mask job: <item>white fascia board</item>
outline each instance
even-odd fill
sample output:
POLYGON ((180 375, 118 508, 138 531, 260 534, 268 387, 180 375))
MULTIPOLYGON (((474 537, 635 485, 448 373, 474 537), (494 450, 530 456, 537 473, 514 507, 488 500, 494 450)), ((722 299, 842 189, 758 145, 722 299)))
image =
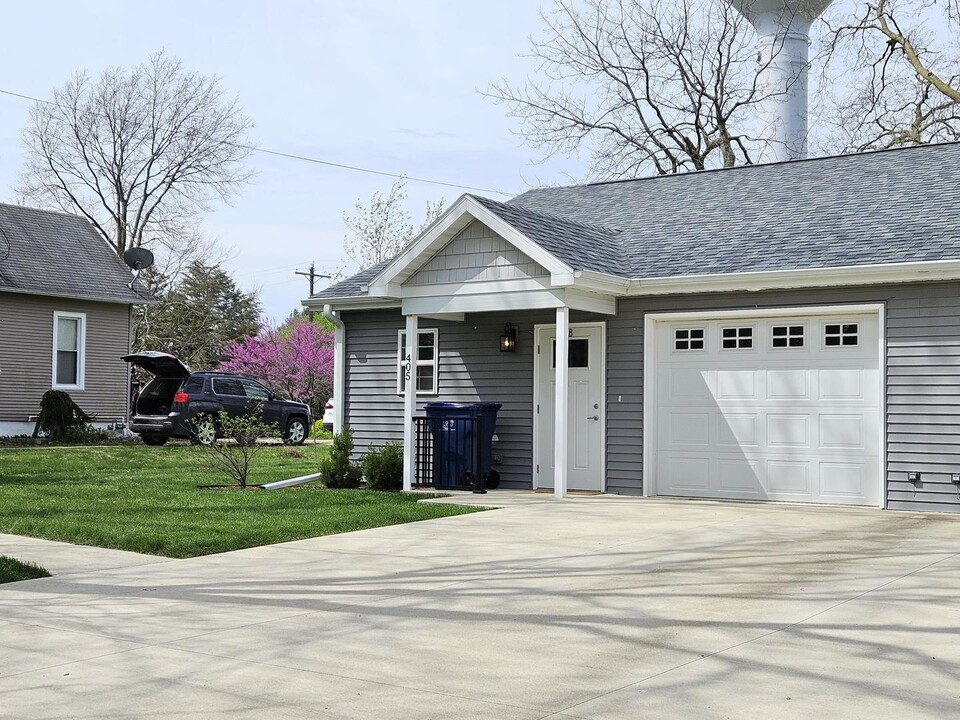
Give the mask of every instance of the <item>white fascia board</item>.
POLYGON ((767 271, 727 274, 695 275, 631 280, 626 294, 632 296, 647 295, 701 293, 731 291, 758 291, 772 289, 806 288, 949 280, 960 279, 960 260, 948 260, 866 265, 778 271, 767 271))
POLYGON ((490 211, 469 195, 463 195, 436 221, 411 243, 368 284, 368 291, 371 296, 390 297, 399 297, 401 293, 400 285, 426 262, 472 220, 476 219, 488 227, 553 274, 570 274, 574 271, 568 266, 490 211))
POLYGON ((402 314, 432 315, 456 313, 469 313, 531 310, 556 308, 564 305, 564 290, 538 290, 479 295, 452 295, 404 298, 402 305, 402 314))
POLYGON ((373 298, 366 296, 347 296, 343 297, 308 298, 301 301, 302 306, 309 310, 322 311, 325 305, 331 306, 333 310, 358 310, 391 309, 400 308, 400 301, 396 299, 378 298, 373 298))
POLYGON ((604 294, 619 295, 627 295, 633 281, 629 279, 595 271, 583 270, 575 273, 572 285, 579 290, 604 294))

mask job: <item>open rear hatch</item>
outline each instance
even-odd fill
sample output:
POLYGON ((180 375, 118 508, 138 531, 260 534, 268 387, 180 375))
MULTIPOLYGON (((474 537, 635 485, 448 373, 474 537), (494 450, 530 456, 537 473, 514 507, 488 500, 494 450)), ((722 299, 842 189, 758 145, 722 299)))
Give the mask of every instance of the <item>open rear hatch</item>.
POLYGON ((145 351, 122 356, 122 360, 136 365, 156 377, 169 378, 179 378, 184 381, 189 377, 190 371, 177 357, 170 354, 156 351, 145 351))
POLYGON ((120 358, 141 368, 155 377, 141 390, 137 398, 133 414, 138 417, 165 418, 171 411, 174 396, 190 375, 190 371, 176 356, 156 351, 145 351, 124 356, 120 358))

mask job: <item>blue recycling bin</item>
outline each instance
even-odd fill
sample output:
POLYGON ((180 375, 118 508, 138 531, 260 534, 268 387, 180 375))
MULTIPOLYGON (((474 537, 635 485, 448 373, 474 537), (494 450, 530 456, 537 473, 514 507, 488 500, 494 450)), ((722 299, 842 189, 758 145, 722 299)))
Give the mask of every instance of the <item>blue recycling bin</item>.
POLYGON ((482 491, 486 488, 495 488, 499 483, 499 476, 492 468, 492 443, 496 427, 497 414, 502 405, 498 403, 462 403, 436 402, 425 404, 427 421, 433 440, 433 473, 434 487, 442 489, 471 489, 482 491))

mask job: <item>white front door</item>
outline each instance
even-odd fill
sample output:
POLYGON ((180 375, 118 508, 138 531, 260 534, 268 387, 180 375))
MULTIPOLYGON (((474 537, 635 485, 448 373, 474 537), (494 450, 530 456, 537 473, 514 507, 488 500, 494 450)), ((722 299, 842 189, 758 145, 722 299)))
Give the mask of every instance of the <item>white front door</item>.
MULTIPOLYGON (((567 458, 568 464, 568 489, 603 491, 604 487, 603 476, 603 439, 605 423, 605 408, 603 383, 605 362, 604 329, 603 324, 576 324, 571 326, 568 342, 569 361, 567 458)), ((537 327, 536 339, 537 351, 535 358, 537 373, 535 405, 536 468, 535 487, 551 489, 554 485, 554 436, 556 373, 555 368, 556 326, 537 327)))

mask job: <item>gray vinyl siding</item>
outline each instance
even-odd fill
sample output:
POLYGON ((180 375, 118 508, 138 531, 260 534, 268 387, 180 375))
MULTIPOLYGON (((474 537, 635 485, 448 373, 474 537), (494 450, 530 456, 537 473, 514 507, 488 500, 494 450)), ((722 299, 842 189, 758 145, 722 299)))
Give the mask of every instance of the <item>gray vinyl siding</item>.
POLYGON ((886 312, 886 398, 887 504, 889 508, 960 511, 958 488, 950 482, 950 472, 960 472, 960 283, 938 283, 858 288, 620 299, 617 316, 608 320, 608 409, 607 485, 609 492, 642 493, 643 330, 645 313, 652 312, 762 308, 853 303, 885 303, 886 312), (921 471, 922 481, 916 488, 906 480, 907 471, 921 471))
POLYGON ((474 220, 416 273, 406 281, 405 285, 421 285, 523 279, 549 276, 548 271, 479 221, 474 220))
MULTIPOLYGON (((934 283, 857 288, 619 299, 617 316, 607 319, 607 491, 639 495, 643 488, 643 333, 646 312, 768 308, 882 302, 886 309, 886 426, 887 506, 894 509, 960 511, 958 488, 950 482, 950 472, 960 472, 960 283, 934 283), (916 488, 905 479, 907 471, 921 471, 923 480, 916 488)), ((553 322, 553 312, 472 315, 463 324, 438 323, 440 356, 439 394, 421 400, 504 401, 497 450, 505 455, 501 473, 511 487, 530 487, 532 459, 533 324, 553 322), (518 352, 512 355, 498 353, 496 340, 505 322, 521 319, 518 352)), ((402 399, 396 395, 397 331, 404 322, 398 311, 344 313, 347 330, 347 419, 357 434, 358 447, 402 438, 402 399)))
POLYGON ((128 385, 126 365, 120 359, 130 348, 130 306, 123 304, 52 298, 25 294, 0 292, 0 422, 24 422, 39 412, 40 397, 52 386, 53 319, 55 311, 86 313, 85 370, 84 390, 67 391, 82 409, 102 422, 126 418, 128 385))
MULTIPOLYGON (((498 416, 493 452, 502 454, 502 463, 496 465, 504 487, 532 488, 534 325, 552 323, 556 315, 552 311, 522 312, 522 323, 517 313, 496 313, 468 315, 464 324, 420 320, 420 329, 437 327, 439 353, 438 394, 418 396, 417 411, 422 414, 424 403, 439 401, 462 402, 498 402, 503 404, 498 416), (499 353, 499 337, 508 320, 518 328, 517 350, 513 353, 499 353)), ((345 421, 353 430, 357 456, 372 446, 403 439, 403 398, 397 394, 398 331, 404 327, 404 320, 399 311, 344 312, 342 317, 346 328, 346 384, 345 421)), ((588 319, 585 314, 574 313, 573 320, 580 321, 588 319)))

